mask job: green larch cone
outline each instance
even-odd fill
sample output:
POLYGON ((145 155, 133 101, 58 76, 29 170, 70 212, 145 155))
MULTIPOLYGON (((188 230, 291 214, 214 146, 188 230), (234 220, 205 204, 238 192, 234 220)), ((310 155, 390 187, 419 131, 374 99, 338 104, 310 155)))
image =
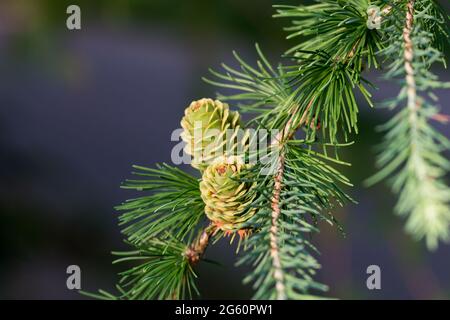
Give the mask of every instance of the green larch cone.
POLYGON ((181 121, 181 125, 184 130, 181 137, 187 144, 184 150, 186 153, 192 156, 192 166, 202 171, 218 157, 225 155, 228 149, 227 144, 231 137, 227 137, 227 129, 237 133, 239 131, 241 118, 237 111, 230 111, 228 105, 219 101, 205 98, 194 102, 185 110, 185 115, 181 121))
POLYGON ((242 182, 238 180, 240 175, 245 169, 249 168, 249 165, 245 165, 238 157, 217 159, 214 163, 207 167, 203 174, 202 180, 200 184, 201 195, 205 205, 205 212, 208 218, 220 229, 226 232, 232 232, 241 230, 244 223, 250 219, 255 213, 256 209, 248 207, 256 197, 255 188, 255 183, 242 182))

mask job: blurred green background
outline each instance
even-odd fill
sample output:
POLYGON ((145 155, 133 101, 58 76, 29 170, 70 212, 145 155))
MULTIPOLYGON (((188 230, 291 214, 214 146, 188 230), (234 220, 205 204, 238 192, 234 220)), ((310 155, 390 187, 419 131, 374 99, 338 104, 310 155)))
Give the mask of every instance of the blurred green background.
MULTIPOLYGON (((0 9, 0 299, 81 299, 80 295, 66 288, 66 266, 76 264, 82 268, 82 289, 92 291, 98 288, 112 289, 122 266, 111 265, 110 251, 124 248, 113 206, 137 194, 119 189, 120 182, 129 176, 132 164, 152 166, 157 162, 170 162, 171 143, 170 134, 177 128, 185 107, 193 100, 214 95, 216 90, 200 80, 210 67, 218 67, 222 61, 233 65, 232 50, 237 50, 247 59, 255 58, 254 43, 258 42, 274 62, 291 45, 281 28, 289 22, 271 19, 273 3, 298 4, 308 1, 228 0, 200 1, 164 0, 100 0, 94 1, 32 0, 1 0, 0 9), (78 4, 82 11, 82 31, 69 31, 66 27, 66 9, 69 4, 78 4)), ((349 191, 359 202, 335 213, 347 232, 345 239, 333 228, 323 224, 322 233, 313 240, 323 254, 318 258, 323 266, 318 278, 331 287, 328 295, 345 299, 413 299, 450 298, 450 246, 441 245, 436 253, 428 253, 422 243, 417 243, 403 233, 403 221, 392 213, 395 199, 385 186, 364 189, 361 182, 374 172, 373 147, 381 138, 373 129, 391 115, 383 111, 371 109, 361 100, 360 133, 354 145, 346 150, 343 158, 354 165, 344 170, 356 186, 349 191), (369 291, 366 287, 366 268, 373 264, 380 265, 382 273, 382 290, 369 291)), ((221 266, 201 265, 199 269, 201 298, 251 298, 252 289, 240 283, 247 269, 234 267, 234 248, 222 241, 207 251, 207 257, 220 262, 221 266)), ((366 75, 379 86, 374 99, 379 102, 398 93, 396 86, 379 80, 380 73, 366 75)), ((449 91, 438 93, 445 112, 450 100, 449 91)), ((437 70, 443 79, 450 80, 449 71, 437 70)), ((450 132, 447 126, 441 129, 448 136, 450 132)), ((441 1, 448 9, 449 1, 441 1)))

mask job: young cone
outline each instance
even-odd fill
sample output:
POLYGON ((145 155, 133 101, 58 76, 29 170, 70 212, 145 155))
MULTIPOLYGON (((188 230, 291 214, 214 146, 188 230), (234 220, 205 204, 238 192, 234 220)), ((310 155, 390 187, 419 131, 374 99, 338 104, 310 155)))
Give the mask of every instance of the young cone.
POLYGON ((203 174, 203 179, 200 185, 200 189, 203 201, 205 202, 205 212, 208 218, 220 229, 227 232, 239 231, 243 228, 243 224, 251 218, 255 214, 256 210, 249 207, 256 195, 254 191, 255 184, 239 181, 239 177, 242 172, 250 166, 244 164, 237 157, 218 159, 205 170, 203 174))
POLYGON ((193 157, 191 166, 202 171, 218 157, 224 155, 230 139, 227 135, 230 129, 233 134, 240 129, 240 114, 236 111, 230 111, 228 105, 223 103, 218 100, 205 99, 194 101, 185 111, 185 115, 181 121, 181 125, 184 130, 181 136, 186 143, 185 152, 193 157))

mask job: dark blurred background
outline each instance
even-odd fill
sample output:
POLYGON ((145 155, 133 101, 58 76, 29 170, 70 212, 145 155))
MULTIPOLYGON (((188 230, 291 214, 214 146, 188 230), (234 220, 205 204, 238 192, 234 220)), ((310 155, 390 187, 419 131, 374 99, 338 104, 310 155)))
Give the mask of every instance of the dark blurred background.
MULTIPOLYGON (((110 251, 124 248, 113 206, 137 194, 119 189, 120 183, 129 176, 132 164, 152 166, 157 162, 170 162, 171 132, 178 127, 184 109, 192 100, 214 96, 216 90, 200 80, 210 67, 218 67, 222 61, 233 65, 232 50, 236 48, 244 57, 254 60, 253 44, 257 41, 274 60, 293 43, 285 42, 282 27, 289 22, 271 19, 273 1, 217 0, 213 1, 153 0, 100 0, 94 1, 32 0, 0 0, 0 299, 81 299, 80 295, 66 288, 66 266, 74 264, 81 266, 83 290, 112 289, 122 266, 111 265, 110 251), (69 4, 78 4, 82 11, 82 31, 69 31, 66 27, 66 9, 69 4)), ((322 253, 319 259, 323 266, 318 278, 331 287, 328 295, 345 299, 369 299, 450 298, 450 246, 441 245, 436 253, 427 253, 423 243, 415 242, 403 232, 403 221, 391 211, 396 200, 385 186, 364 189, 361 182, 374 172, 373 146, 381 140, 373 128, 389 117, 384 111, 372 110, 361 100, 360 134, 354 145, 346 150, 343 157, 354 165, 344 171, 356 185, 350 192, 359 202, 335 213, 347 232, 345 239, 333 228, 323 224, 322 233, 314 239, 322 253), (382 273, 382 290, 369 291, 366 287, 366 267, 373 264, 380 265, 382 273)), ((235 253, 225 240, 208 249, 207 257, 220 262, 222 266, 200 265, 200 287, 203 298, 251 298, 252 289, 240 283, 247 270, 234 267, 235 253)), ((379 74, 368 74, 367 78, 377 82, 379 89, 374 95, 377 102, 398 93, 396 87, 378 80, 379 74)), ((438 92, 445 111, 450 100, 450 92, 438 92)), ((304 1, 279 0, 283 4, 308 3, 304 1)), ((449 72, 440 70, 442 79, 450 80, 449 72)), ((448 136, 450 132, 447 126, 441 129, 448 136)), ((448 1, 441 1, 449 9, 448 1)))

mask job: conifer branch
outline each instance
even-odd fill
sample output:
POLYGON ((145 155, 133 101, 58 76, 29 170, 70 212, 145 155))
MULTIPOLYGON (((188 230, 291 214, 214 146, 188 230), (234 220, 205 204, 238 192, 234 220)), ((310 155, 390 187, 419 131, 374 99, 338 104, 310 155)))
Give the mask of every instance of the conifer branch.
MULTIPOLYGON (((280 197, 282 190, 282 186, 285 167, 285 155, 281 144, 290 139, 294 135, 296 130, 305 123, 315 98, 313 97, 306 108, 298 124, 294 130, 292 130, 292 126, 295 122, 299 108, 298 106, 295 108, 285 126, 281 131, 275 141, 277 146, 280 150, 280 156, 278 161, 278 165, 274 179, 273 195, 271 203, 272 213, 271 217, 270 240, 271 254, 274 273, 275 285, 277 293, 277 299, 282 300, 286 299, 283 270, 279 256, 278 239, 278 231, 279 233, 278 222, 281 213, 280 204, 280 197)), ((361 39, 357 39, 350 51, 345 54, 345 61, 354 57, 359 43, 361 39)), ((280 12, 280 16, 282 16, 282 12, 280 12)))
POLYGON ((366 87, 371 85, 362 75, 364 69, 379 66, 378 55, 395 56, 403 50, 403 55, 393 61, 387 75, 392 78, 400 76, 404 83, 400 95, 389 105, 394 108, 406 102, 406 106, 383 127, 387 132, 378 161, 381 170, 371 179, 373 183, 392 175, 393 190, 400 194, 396 211, 409 216, 406 228, 418 238, 425 237, 430 248, 435 248, 439 240, 450 240, 450 190, 443 181, 450 168, 450 162, 439 153, 450 149, 450 142, 429 125, 429 120, 448 121, 430 101, 435 96, 423 94, 437 88, 448 88, 450 84, 440 82, 429 70, 434 61, 445 61, 441 52, 448 41, 448 16, 431 0, 398 0, 387 5, 385 0, 324 0, 309 6, 278 6, 275 17, 290 18, 289 39, 303 38, 287 52, 290 64, 273 67, 257 44, 257 65, 250 65, 234 52, 239 68, 232 68, 223 64, 223 73, 210 70, 214 80, 204 79, 209 83, 234 92, 230 95, 218 94, 218 100, 206 99, 195 101, 187 108, 181 122, 183 129, 182 139, 186 142, 185 152, 194 158, 192 166, 200 171, 201 178, 194 177, 176 168, 163 164, 154 169, 136 166, 138 179, 127 180, 122 188, 146 193, 140 197, 126 201, 115 209, 121 212, 119 219, 127 242, 133 251, 113 253, 120 258, 114 262, 140 262, 120 274, 117 297, 104 291, 89 296, 104 299, 184 299, 197 294, 195 268, 216 235, 239 235, 245 242, 244 251, 238 263, 251 265, 252 269, 243 282, 253 284, 256 299, 315 299, 315 292, 325 292, 328 288, 314 279, 321 266, 314 256, 319 252, 310 241, 312 235, 319 232, 319 222, 323 221, 340 226, 332 214, 332 209, 354 200, 341 189, 352 184, 330 164, 349 165, 327 151, 330 146, 336 149, 352 144, 337 142, 342 136, 347 142, 351 134, 357 133, 358 107, 355 91, 359 91, 371 107, 371 94, 366 87), (248 138, 235 142, 239 130, 262 129, 275 130, 279 132, 269 146, 258 141, 257 161, 251 165, 243 162, 255 156, 247 154, 236 157, 216 157, 214 152, 222 148, 223 144, 215 145, 212 132, 196 138, 194 123, 201 120, 201 131, 208 129, 218 130, 221 137, 229 129, 235 133, 230 142, 233 146, 248 145, 248 138), (248 123, 243 125, 240 114, 221 101, 238 102, 240 111, 257 115, 248 123), (368 18, 383 22, 383 31, 368 25, 368 18), (299 129, 305 130, 302 140, 294 136, 299 129), (207 153, 205 157, 196 158, 196 152, 207 153), (374 5, 383 9, 373 11, 374 5))
POLYGON ((400 57, 392 61, 387 77, 393 79, 399 76, 403 77, 403 87, 398 97, 387 105, 392 108, 406 106, 380 129, 387 131, 376 164, 382 169, 368 181, 370 185, 386 178, 391 182, 393 191, 400 194, 395 210, 398 214, 407 216, 406 230, 417 239, 425 238, 427 246, 430 250, 436 249, 439 241, 450 241, 450 189, 445 183, 445 175, 449 172, 450 162, 441 154, 450 148, 450 141, 431 126, 430 120, 443 119, 435 103, 437 99, 431 91, 438 88, 449 88, 450 84, 441 82, 430 70, 432 64, 439 61, 446 63, 442 51, 448 40, 448 17, 433 0, 410 0, 396 3, 386 32, 388 44, 383 52, 389 58, 400 52, 404 52, 400 57))
POLYGON ((305 123, 314 100, 312 99, 303 114, 299 123, 293 131, 292 126, 298 113, 299 107, 295 108, 291 117, 284 128, 275 139, 274 144, 280 149, 280 156, 278 162, 278 166, 274 180, 274 186, 271 206, 272 210, 272 216, 270 234, 270 238, 271 254, 274 271, 274 277, 276 281, 277 299, 282 300, 286 299, 284 280, 284 276, 279 255, 278 240, 278 222, 281 210, 280 207, 280 195, 281 195, 283 179, 285 163, 285 157, 284 152, 282 149, 282 143, 284 143, 292 137, 295 133, 295 131, 305 123))

